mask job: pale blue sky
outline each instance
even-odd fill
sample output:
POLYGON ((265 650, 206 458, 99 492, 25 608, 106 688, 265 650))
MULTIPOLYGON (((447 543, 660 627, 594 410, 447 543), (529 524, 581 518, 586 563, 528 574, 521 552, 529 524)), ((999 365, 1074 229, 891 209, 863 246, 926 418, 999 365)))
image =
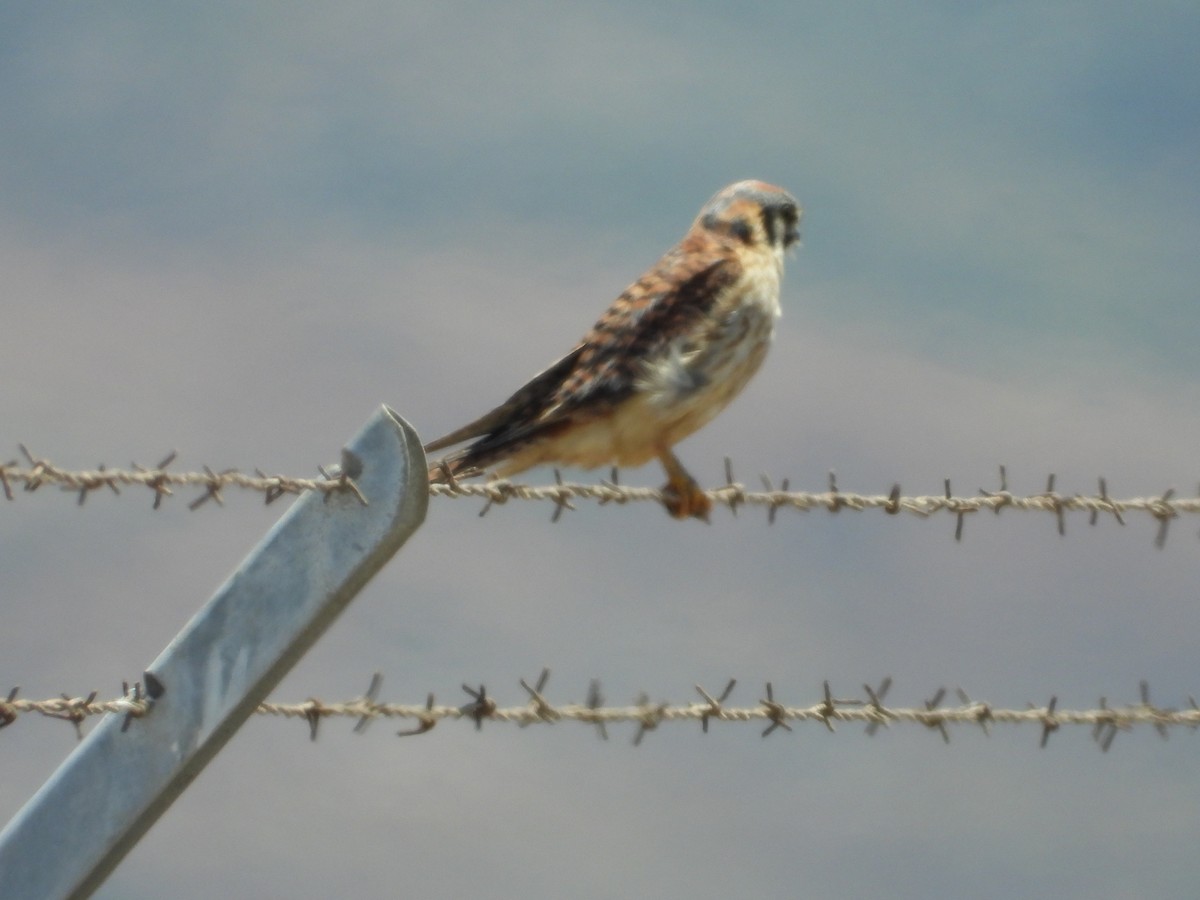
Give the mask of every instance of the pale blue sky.
MULTIPOLYGON (((925 493, 993 487, 1005 462, 1015 490, 1091 491, 1102 473, 1116 496, 1192 492, 1200 480, 1200 307, 1200 9, 1189 3, 889 4, 546 3, 354 3, 8 5, 0 10, 0 262, 6 283, 0 361, 0 454, 14 457, 18 440, 67 467, 150 463, 177 447, 181 466, 312 473, 384 401, 431 438, 484 411, 571 345, 624 286, 681 236, 702 203, 722 185, 751 176, 784 185, 805 204, 804 245, 789 259, 778 345, 745 397, 679 451, 701 481, 717 483, 727 454, 748 484, 762 471, 817 490, 833 468, 846 490, 925 493)), ((621 731, 602 744, 589 731, 452 728, 400 744, 380 725, 361 738, 330 727, 314 747, 295 723, 252 722, 121 866, 99 896, 329 896, 782 896, 1005 897, 1185 896, 1194 886, 1196 739, 1122 734, 1106 756, 1072 730, 1039 753, 1035 732, 935 734, 806 728, 762 742, 753 729, 661 728, 634 751, 621 731)), ((465 679, 519 704, 517 681, 550 664, 554 700, 580 700, 594 676, 614 703, 641 692, 680 702, 738 676, 737 703, 754 704, 769 678, 791 703, 814 703, 825 677, 848 693, 891 673, 895 701, 917 705, 942 684, 1000 705, 1134 701, 1142 677, 1165 706, 1196 692, 1198 528, 1181 520, 1160 552, 1148 522, 1055 525, 1015 513, 972 520, 956 546, 952 520, 781 514, 773 529, 755 515, 679 525, 652 508, 583 508, 551 528, 546 510, 511 504, 479 520, 471 503, 436 501, 426 526, 280 688, 279 699, 356 696, 378 668, 387 700, 452 699, 465 679)), ((192 514, 179 501, 152 515, 140 499, 95 497, 81 512, 71 498, 40 494, 0 506, 5 626, 0 632, 0 679, 29 697, 114 689, 141 671, 279 513, 243 498, 192 514)), ((69 729, 28 718, 0 734, 0 820, 9 817, 73 746, 69 729)), ((623 478, 657 485, 650 466, 623 478)))

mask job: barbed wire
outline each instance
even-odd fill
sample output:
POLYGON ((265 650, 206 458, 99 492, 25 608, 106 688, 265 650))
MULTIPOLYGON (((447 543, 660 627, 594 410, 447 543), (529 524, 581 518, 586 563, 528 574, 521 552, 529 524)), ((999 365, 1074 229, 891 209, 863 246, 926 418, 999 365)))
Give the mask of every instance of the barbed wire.
MULTIPOLYGON (((1157 496, 1116 499, 1109 495, 1106 478, 1099 477, 1097 494, 1061 494, 1055 489, 1056 475, 1049 474, 1044 491, 1020 496, 1009 489, 1006 467, 1000 465, 998 489, 981 489, 974 495, 953 495, 949 478, 944 480, 942 494, 906 496, 895 483, 887 494, 862 494, 840 490, 834 472, 830 472, 826 491, 792 491, 787 477, 777 487, 767 475, 760 475, 763 491, 750 490, 735 480, 731 460, 725 459, 726 484, 705 492, 712 502, 736 514, 741 507, 764 507, 771 525, 782 507, 802 512, 823 509, 829 512, 879 510, 891 515, 907 513, 926 518, 942 512, 956 517, 955 540, 961 540, 967 515, 1007 509, 1048 513, 1055 516, 1059 534, 1065 534, 1066 513, 1087 512, 1093 526, 1101 515, 1110 516, 1124 526, 1126 513, 1146 514, 1158 523, 1155 546, 1163 547, 1171 521, 1183 515, 1200 513, 1200 498, 1176 498, 1174 487, 1157 496)), ((326 494, 350 492, 366 503, 349 472, 356 471, 351 463, 321 471, 321 479, 266 474, 257 468, 253 477, 234 469, 181 472, 166 471, 177 455, 173 451, 152 468, 133 463, 130 469, 66 470, 18 445, 28 464, 15 460, 0 465, 0 487, 8 500, 14 500, 14 485, 29 493, 50 485, 77 494, 81 506, 92 492, 108 489, 119 496, 121 487, 142 486, 154 492, 153 508, 157 510, 165 497, 173 496, 172 487, 198 488, 202 493, 188 504, 193 511, 211 500, 223 506, 222 490, 233 488, 261 492, 268 504, 285 495, 314 491, 326 494)), ((645 502, 664 503, 662 489, 622 485, 614 468, 609 478, 594 484, 565 482, 557 468, 553 485, 528 485, 499 478, 475 483, 452 479, 446 484, 430 484, 430 495, 455 499, 471 498, 484 500, 480 515, 513 499, 554 503, 551 521, 558 522, 563 512, 575 509, 575 501, 592 501, 600 505, 645 502)))
POLYGON ((25 492, 33 492, 46 485, 57 486, 64 491, 78 493, 78 505, 83 505, 90 493, 108 488, 114 495, 121 495, 120 487, 141 485, 154 493, 153 508, 157 510, 165 497, 173 496, 172 486, 201 488, 204 492, 188 505, 193 511, 211 500, 223 506, 222 490, 231 487, 264 493, 267 505, 285 495, 314 491, 326 494, 341 492, 352 492, 365 504, 366 500, 346 472, 353 470, 351 464, 336 472, 328 472, 321 467, 322 479, 300 478, 283 475, 267 475, 257 468, 253 477, 234 469, 218 471, 202 465, 203 472, 168 472, 167 467, 177 458, 177 451, 172 451, 150 469, 133 462, 129 470, 109 469, 102 463, 96 470, 69 470, 60 468, 45 458, 34 456, 23 443, 19 447, 29 464, 22 467, 17 459, 0 465, 0 486, 7 500, 14 500, 13 485, 20 485, 25 492))
MULTIPOLYGON (((765 723, 762 738, 780 730, 793 732, 792 723, 820 724, 833 733, 838 724, 863 723, 869 736, 883 726, 914 724, 939 732, 945 743, 950 743, 949 725, 972 725, 989 734, 992 726, 1032 724, 1040 728, 1040 746, 1045 748, 1051 735, 1065 726, 1090 726, 1092 739, 1107 753, 1117 733, 1150 725, 1165 739, 1171 727, 1200 728, 1200 707, 1191 695, 1186 709, 1161 708, 1151 703, 1148 682, 1140 682, 1140 703, 1113 707, 1101 696, 1098 708, 1081 710, 1059 709, 1056 695, 1044 705, 1029 704, 1023 709, 1002 708, 972 699, 957 688, 958 706, 941 706, 948 692, 941 687, 919 707, 889 707, 883 702, 893 683, 889 676, 876 687, 863 684, 864 697, 836 698, 827 680, 820 700, 808 706, 791 706, 778 699, 772 681, 765 684, 765 695, 754 707, 725 706, 738 681, 730 679, 721 693, 715 697, 697 683, 694 688, 703 700, 687 704, 654 703, 643 693, 632 706, 605 707, 598 681, 591 681, 585 703, 552 704, 544 694, 550 671, 544 668, 536 682, 518 681, 528 698, 524 705, 501 707, 484 686, 461 685, 470 701, 460 706, 438 705, 431 692, 423 705, 379 703, 382 675, 375 673, 364 696, 330 704, 315 698, 292 704, 265 702, 254 711, 259 715, 303 719, 309 726, 310 739, 315 740, 321 723, 328 717, 357 718, 353 731, 361 734, 376 718, 414 720, 416 726, 396 732, 401 737, 427 733, 444 720, 472 722, 479 731, 485 722, 516 724, 521 727, 577 722, 595 727, 602 738, 608 739, 607 725, 622 723, 637 724, 633 745, 663 724, 698 721, 706 734, 711 724, 765 723)), ((22 700, 15 687, 0 704, 0 730, 12 724, 21 714, 34 712, 73 724, 80 739, 86 718, 109 713, 125 716, 123 731, 136 719, 149 714, 155 702, 136 684, 123 683, 122 697, 100 701, 95 690, 85 697, 62 696, 46 700, 22 700)))

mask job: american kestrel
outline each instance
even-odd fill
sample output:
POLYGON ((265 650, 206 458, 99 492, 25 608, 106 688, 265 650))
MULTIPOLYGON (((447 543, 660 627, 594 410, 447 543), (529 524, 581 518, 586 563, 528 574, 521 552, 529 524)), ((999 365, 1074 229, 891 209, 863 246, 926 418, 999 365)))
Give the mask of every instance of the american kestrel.
POLYGON ((529 381, 500 406, 476 420, 425 446, 426 453, 472 441, 429 468, 431 483, 492 469, 504 477, 546 463, 592 468, 608 465, 635 467, 658 457, 668 477, 663 500, 671 516, 707 519, 711 501, 674 455, 671 447, 706 424, 739 393, 764 360, 780 310, 779 297, 785 250, 799 240, 800 207, 788 191, 753 179, 727 186, 705 204, 685 237, 618 298, 584 338, 570 352, 529 381))

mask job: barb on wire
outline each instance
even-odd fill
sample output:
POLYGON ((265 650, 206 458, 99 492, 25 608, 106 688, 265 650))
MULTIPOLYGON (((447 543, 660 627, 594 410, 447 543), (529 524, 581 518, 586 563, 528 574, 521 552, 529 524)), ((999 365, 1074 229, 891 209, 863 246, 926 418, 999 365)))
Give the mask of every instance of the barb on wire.
MULTIPOLYGON (((942 494, 904 496, 897 482, 885 493, 869 494, 849 492, 839 487, 836 474, 830 471, 826 491, 791 491, 789 478, 782 479, 777 489, 771 477, 761 475, 762 491, 751 491, 734 479, 732 461, 725 459, 726 484, 705 492, 713 504, 727 507, 735 517, 741 507, 764 507, 769 524, 774 524, 779 510, 786 507, 798 512, 822 509, 830 512, 879 510, 893 517, 904 512, 924 518, 943 512, 955 517, 955 540, 962 540, 966 516, 989 510, 998 514, 1003 508, 1053 514, 1059 534, 1065 534, 1067 513, 1086 512, 1093 526, 1103 514, 1124 525, 1129 512, 1146 514, 1158 524, 1155 546, 1163 547, 1171 521, 1184 515, 1200 513, 1200 498, 1178 498, 1173 487, 1154 497, 1112 498, 1105 478, 1099 478, 1097 494, 1063 494, 1056 490, 1056 475, 1048 475, 1045 490, 1020 496, 1009 489, 1007 468, 1000 466, 1000 487, 996 490, 981 489, 974 495, 953 495, 949 478, 944 480, 942 494)), ((111 469, 101 464, 96 470, 66 470, 33 453, 23 444, 18 446, 25 459, 0 463, 0 485, 6 498, 13 501, 17 486, 30 493, 47 484, 76 494, 81 506, 93 492, 107 489, 119 495, 122 487, 141 486, 153 491, 155 509, 178 488, 195 488, 201 492, 188 506, 195 510, 211 501, 224 506, 223 490, 234 488, 262 493, 269 504, 283 495, 317 491, 326 495, 348 491, 367 503, 354 481, 356 460, 345 458, 335 471, 320 470, 324 478, 301 478, 283 475, 244 474, 235 469, 168 472, 177 454, 170 453, 151 469, 134 463, 130 470, 111 469)), ((480 516, 512 500, 550 502, 553 506, 552 521, 557 522, 580 501, 620 505, 636 502, 664 503, 661 489, 621 484, 616 470, 597 483, 569 483, 556 468, 553 484, 533 485, 498 479, 470 482, 452 478, 429 487, 432 497, 483 500, 480 516)))
MULTIPOLYGON (((1039 745, 1045 748, 1051 735, 1068 726, 1088 726, 1095 743, 1106 752, 1118 732, 1150 725, 1165 739, 1172 727, 1200 728, 1200 707, 1190 695, 1184 709, 1163 708, 1151 703, 1147 682, 1140 684, 1140 702, 1114 707, 1103 696, 1096 709, 1062 710, 1055 695, 1043 706, 1029 703, 1025 709, 1001 708, 974 700, 958 688, 959 706, 943 706, 947 692, 943 687, 917 707, 888 706, 883 703, 893 681, 887 677, 875 688, 863 685, 864 697, 836 697, 828 681, 816 702, 806 706, 791 706, 778 699, 774 683, 765 684, 765 697, 752 706, 734 707, 726 704, 737 683, 733 678, 716 698, 698 684, 696 690, 704 700, 685 704, 653 703, 643 692, 632 706, 604 706, 598 682, 591 682, 585 703, 552 704, 545 693, 550 671, 545 669, 532 687, 524 678, 519 683, 528 698, 527 704, 504 707, 483 687, 461 686, 470 699, 462 705, 438 705, 432 693, 419 705, 381 703, 377 698, 383 679, 377 672, 363 697, 329 704, 314 697, 296 704, 262 703, 257 714, 304 720, 314 741, 322 721, 333 716, 357 719, 352 731, 362 734, 369 722, 379 718, 415 720, 416 726, 397 732, 400 736, 424 735, 444 720, 470 721, 481 731, 484 721, 525 726, 572 721, 595 726, 606 739, 608 724, 629 723, 637 726, 632 742, 638 746, 649 733, 668 723, 699 721, 704 734, 712 723, 762 723, 764 739, 779 731, 793 732, 795 724, 816 723, 833 733, 838 723, 864 723, 866 734, 873 737, 880 726, 915 724, 937 732, 949 744, 953 725, 979 726, 986 736, 995 725, 1034 725, 1040 732, 1039 745)), ((15 687, 0 703, 0 729, 12 724, 23 713, 33 712, 72 723, 77 732, 86 717, 110 713, 126 716, 125 729, 137 718, 151 713, 153 702, 137 683, 115 700, 98 700, 96 691, 85 697, 63 696, 41 701, 19 699, 15 687)))

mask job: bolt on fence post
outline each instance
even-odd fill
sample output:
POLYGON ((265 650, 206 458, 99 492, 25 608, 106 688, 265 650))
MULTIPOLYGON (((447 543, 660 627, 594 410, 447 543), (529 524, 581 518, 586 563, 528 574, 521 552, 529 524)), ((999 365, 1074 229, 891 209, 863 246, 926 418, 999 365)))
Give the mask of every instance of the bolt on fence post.
POLYGON ((343 465, 367 504, 351 490, 329 494, 311 493, 299 498, 147 670, 146 683, 153 706, 131 723, 122 715, 107 714, 0 833, 0 893, 29 900, 89 896, 250 715, 366 583, 394 554, 424 520, 429 492, 425 459, 417 433, 390 409, 382 407, 349 444, 343 465))

